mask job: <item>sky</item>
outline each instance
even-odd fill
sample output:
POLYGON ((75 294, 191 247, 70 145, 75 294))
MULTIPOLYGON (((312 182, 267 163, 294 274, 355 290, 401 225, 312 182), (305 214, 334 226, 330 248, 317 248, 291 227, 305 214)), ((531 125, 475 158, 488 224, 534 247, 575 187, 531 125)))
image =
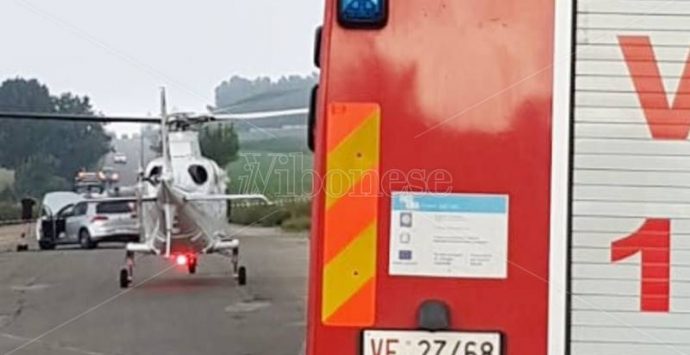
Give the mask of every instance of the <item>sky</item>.
MULTIPOLYGON (((147 115, 159 113, 159 87, 166 86, 169 106, 178 111, 200 112, 208 104, 213 104, 214 87, 234 75, 249 77, 268 76, 273 78, 293 74, 309 74, 315 71, 312 60, 314 32, 323 19, 323 0, 59 0, 1 0, 0 5, 0 80, 17 77, 35 78, 47 85, 54 94, 68 91, 90 97, 95 108, 107 114, 147 115)), ((127 125, 114 128, 117 132, 135 131, 136 126, 127 125)))

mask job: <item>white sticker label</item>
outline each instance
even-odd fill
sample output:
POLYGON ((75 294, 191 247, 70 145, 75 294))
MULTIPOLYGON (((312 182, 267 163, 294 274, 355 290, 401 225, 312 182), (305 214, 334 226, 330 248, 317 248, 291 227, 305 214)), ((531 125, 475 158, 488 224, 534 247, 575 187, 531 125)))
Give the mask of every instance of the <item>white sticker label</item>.
POLYGON ((508 226, 508 215, 509 199, 507 195, 451 194, 395 192, 392 196, 389 269, 390 275, 460 278, 478 278, 507 279, 508 226))

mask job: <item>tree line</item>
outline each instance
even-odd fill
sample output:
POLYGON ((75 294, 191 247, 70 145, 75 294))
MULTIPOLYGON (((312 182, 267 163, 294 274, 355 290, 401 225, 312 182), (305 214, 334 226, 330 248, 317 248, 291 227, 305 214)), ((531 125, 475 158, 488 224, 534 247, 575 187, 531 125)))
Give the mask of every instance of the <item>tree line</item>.
MULTIPOLYGON (((215 90, 215 98, 216 108, 224 112, 240 113, 289 109, 308 107, 312 88, 318 83, 318 75, 314 73, 306 76, 292 75, 273 80, 267 77, 260 77, 253 79, 249 79, 238 76, 234 76, 220 84, 215 90)), ((246 131, 256 128, 278 128, 288 125, 305 125, 307 120, 306 115, 297 116, 262 118, 246 121, 237 122, 235 129, 239 131, 246 131)))
MULTIPOLYGON (((0 200, 17 199, 25 197, 41 198, 46 192, 71 189, 75 174, 81 169, 98 169, 101 160, 111 149, 111 137, 101 123, 84 123, 26 119, 22 120, 0 120, 0 167, 14 171, 14 185, 0 192, 0 200)), ((313 74, 308 76, 287 76, 274 81, 263 76, 252 80, 236 76, 221 83, 215 90, 217 108, 238 112, 295 108, 307 106, 311 89, 318 81, 318 76, 313 74)), ((0 111, 32 113, 80 114, 89 115, 97 114, 88 96, 81 96, 69 92, 57 94, 51 93, 48 87, 35 79, 14 78, 6 80, 0 85, 0 111)), ((204 155, 216 161, 223 167, 237 159, 239 149, 238 126, 217 124, 204 127, 200 132, 200 144, 204 155)), ((285 123, 280 118, 271 120, 266 124, 285 123)), ((143 133, 152 134, 150 128, 143 133)), ((306 118, 298 117, 299 123, 306 118)))
MULTIPOLYGON (((102 124, 94 123, 82 123, 35 120, 0 120, 0 166, 15 171, 15 183, 10 192, 4 191, 3 196, 23 197, 28 196, 39 198, 47 191, 70 189, 72 180, 79 169, 95 167, 101 157, 109 151, 111 137, 106 133, 102 124)), ((31 113, 84 114, 95 114, 89 97, 70 93, 52 94, 47 87, 34 79, 17 78, 4 81, 0 86, 0 111, 31 113)))

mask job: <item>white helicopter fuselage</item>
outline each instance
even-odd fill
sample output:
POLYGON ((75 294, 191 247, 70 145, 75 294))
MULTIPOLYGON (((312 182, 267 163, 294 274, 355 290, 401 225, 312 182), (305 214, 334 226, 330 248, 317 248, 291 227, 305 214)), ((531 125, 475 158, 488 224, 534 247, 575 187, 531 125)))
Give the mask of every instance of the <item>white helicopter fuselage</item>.
POLYGON ((165 183, 159 180, 164 164, 164 158, 157 158, 150 162, 144 171, 145 177, 142 188, 143 197, 156 197, 156 203, 142 203, 142 227, 148 247, 157 254, 165 254, 167 237, 165 225, 164 204, 170 204, 173 221, 170 250, 174 254, 196 254, 207 253, 217 245, 225 235, 225 224, 217 222, 227 220, 227 200, 211 200, 195 201, 187 200, 186 197, 197 195, 210 196, 223 195, 226 191, 226 173, 212 160, 202 156, 199 144, 198 132, 192 131, 169 132, 170 166, 169 180, 165 183))

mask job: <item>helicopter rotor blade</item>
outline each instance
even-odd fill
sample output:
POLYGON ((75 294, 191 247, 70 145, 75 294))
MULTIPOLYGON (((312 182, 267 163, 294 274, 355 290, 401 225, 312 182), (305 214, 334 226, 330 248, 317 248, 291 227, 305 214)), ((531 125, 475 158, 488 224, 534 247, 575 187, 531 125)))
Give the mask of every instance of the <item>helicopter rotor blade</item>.
POLYGON ((104 116, 88 115, 70 114, 48 113, 11 112, 0 112, 0 120, 4 119, 13 120, 47 120, 60 121, 83 122, 106 123, 160 123, 160 118, 152 117, 138 117, 116 116, 104 116))
MULTIPOLYGON (((104 123, 131 123, 154 124, 162 124, 161 117, 129 116, 105 116, 74 114, 50 113, 22 112, 18 112, 0 111, 0 120, 32 120, 55 121, 83 122, 104 123)), ((203 122, 214 121, 243 120, 295 116, 308 114, 309 108, 293 108, 291 109, 264 111, 258 111, 238 113, 224 113, 225 110, 215 111, 211 111, 210 114, 178 114, 190 120, 203 122)), ((175 118, 177 115, 167 115, 175 118)))
POLYGON ((213 114, 213 116, 216 121, 233 120, 248 120, 265 118, 269 118, 291 116, 295 116, 308 114, 309 110, 308 108, 298 108, 294 109, 290 109, 271 111, 251 112, 243 113, 229 113, 213 114))

